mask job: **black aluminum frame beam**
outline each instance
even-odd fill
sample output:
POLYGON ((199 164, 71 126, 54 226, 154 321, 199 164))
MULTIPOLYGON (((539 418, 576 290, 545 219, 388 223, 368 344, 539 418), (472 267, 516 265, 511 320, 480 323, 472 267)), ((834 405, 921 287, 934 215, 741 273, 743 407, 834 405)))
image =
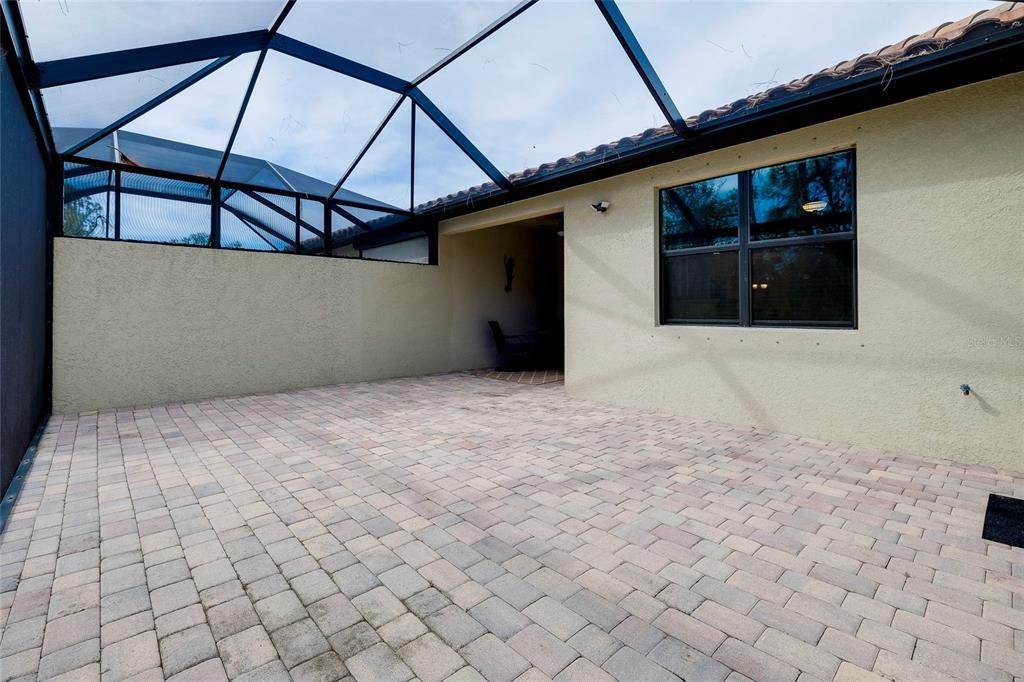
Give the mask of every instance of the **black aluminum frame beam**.
MULTIPOLYGON (((307 222, 268 199, 257 192, 248 190, 241 190, 242 193, 273 211, 293 222, 297 222, 297 224, 320 237, 323 237, 323 232, 317 229, 307 222)), ((294 195, 295 201, 301 201, 301 195, 294 195)))
POLYGON ((645 85, 675 133, 680 136, 688 136, 692 133, 644 51, 642 46, 614 0, 594 0, 597 6, 645 85))
POLYGON ((59 156, 48 120, 45 107, 39 88, 35 82, 34 65, 18 3, 13 0, 1 0, 0 7, 3 16, 2 43, 6 52, 9 44, 10 54, 4 55, 11 63, 11 72, 27 110, 31 115, 33 126, 38 137, 37 141, 44 156, 47 166, 51 166, 59 156))
POLYGON ((270 39, 269 48, 282 53, 326 69, 399 94, 407 92, 412 86, 408 81, 371 67, 284 35, 279 34, 270 39))
MULTIPOLYGON (((352 224, 365 232, 370 232, 371 230, 366 222, 360 219, 353 214, 341 207, 335 204, 329 202, 330 208, 331 211, 352 222, 352 224)), ((333 234, 333 223, 330 227, 329 231, 333 234)))
POLYGON ((109 52, 37 63, 38 87, 46 88, 205 60, 237 55, 266 49, 272 35, 266 29, 246 32, 109 52))
MULTIPOLYGON (((62 158, 65 162, 92 167, 76 169, 67 173, 66 177, 76 177, 96 172, 100 170, 120 170, 131 173, 206 185, 214 184, 211 178, 126 164, 107 160, 101 160, 77 156, 62 158)), ((223 180, 218 184, 223 188, 238 191, 246 190, 281 196, 298 197, 318 201, 328 201, 325 196, 298 191, 293 191, 231 180, 223 180)), ((386 206, 345 198, 343 199, 331 199, 330 202, 350 207, 406 217, 414 215, 409 211, 388 205, 386 206)))
MULTIPOLYGON (((467 137, 414 83, 278 33, 295 0, 288 0, 271 28, 265 31, 254 31, 45 62, 37 65, 38 87, 50 87, 214 58, 219 60, 209 65, 116 122, 97 131, 61 156, 71 156, 162 103, 241 54, 259 50, 260 56, 255 67, 214 181, 220 182, 268 50, 273 50, 332 71, 411 98, 414 102, 494 183, 507 190, 510 182, 467 137)), ((418 77, 417 84, 439 71, 533 5, 538 0, 525 0, 515 7, 418 77)), ((328 197, 333 198, 400 106, 400 97, 328 197)), ((414 135, 411 144, 415 147, 414 135)))
MULTIPOLYGON (((281 251, 277 247, 264 236, 260 234, 259 230, 250 223, 250 219, 236 210, 229 211, 252 232, 275 251, 281 251)), ((224 248, 219 243, 216 248, 224 248)), ((273 236, 272 232, 269 233, 273 236)))
POLYGON ((233 215, 252 229, 252 226, 248 224, 250 222, 255 223, 258 228, 265 231, 272 236, 294 247, 293 239, 286 236, 274 229, 264 224, 256 218, 235 207, 222 203, 222 208, 233 215))

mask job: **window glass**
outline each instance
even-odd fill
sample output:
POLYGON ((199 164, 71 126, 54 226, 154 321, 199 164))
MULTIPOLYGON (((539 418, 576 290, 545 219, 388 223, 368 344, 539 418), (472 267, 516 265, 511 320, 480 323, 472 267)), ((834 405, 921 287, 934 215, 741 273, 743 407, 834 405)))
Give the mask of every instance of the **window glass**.
POLYGON ((750 234, 751 241, 837 233, 853 231, 853 177, 852 152, 841 152, 755 170, 752 174, 752 203, 753 207, 750 234))
POLYGON ((738 244, 739 217, 738 176, 731 175, 667 189, 661 191, 661 249, 665 251, 696 247, 738 244))
POLYGON ((751 250, 751 285, 752 319, 754 323, 776 323, 800 325, 823 323, 853 325, 854 244, 853 240, 751 250))
POLYGON ((736 251, 665 257, 663 261, 663 280, 662 291, 664 319, 668 321, 708 321, 739 322, 739 257, 736 251))

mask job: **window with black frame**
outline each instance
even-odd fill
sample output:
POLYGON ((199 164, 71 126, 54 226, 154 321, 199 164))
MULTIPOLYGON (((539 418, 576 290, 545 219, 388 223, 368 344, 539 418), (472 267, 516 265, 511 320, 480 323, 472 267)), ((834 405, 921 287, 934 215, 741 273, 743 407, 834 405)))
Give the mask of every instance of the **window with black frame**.
POLYGON ((844 151, 696 182, 660 191, 661 317, 662 324, 716 324, 748 326, 854 327, 856 322, 855 299, 856 276, 854 186, 854 152, 844 151))

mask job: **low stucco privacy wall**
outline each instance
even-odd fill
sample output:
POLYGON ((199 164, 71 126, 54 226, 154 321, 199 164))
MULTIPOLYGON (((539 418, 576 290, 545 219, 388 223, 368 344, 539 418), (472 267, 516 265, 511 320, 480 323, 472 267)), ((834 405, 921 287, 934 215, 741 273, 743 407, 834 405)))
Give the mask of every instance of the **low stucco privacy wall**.
POLYGON ((1024 77, 1018 74, 462 217, 442 223, 442 232, 450 234, 562 210, 565 222, 566 386, 571 395, 855 444, 1024 470, 1024 77), (815 330, 658 325, 657 189, 852 146, 856 148, 858 330, 815 330), (611 203, 608 213, 596 214, 589 205, 602 199, 611 203), (965 382, 974 389, 966 398, 957 388, 965 382))
POLYGON ((259 392, 493 366, 496 351, 485 321, 496 318, 509 330, 531 327, 537 286, 532 243, 525 229, 480 231, 439 240, 439 267, 409 264, 61 238, 55 240, 53 395, 55 413, 259 392), (517 259, 516 287, 506 294, 503 258, 507 255, 517 259))

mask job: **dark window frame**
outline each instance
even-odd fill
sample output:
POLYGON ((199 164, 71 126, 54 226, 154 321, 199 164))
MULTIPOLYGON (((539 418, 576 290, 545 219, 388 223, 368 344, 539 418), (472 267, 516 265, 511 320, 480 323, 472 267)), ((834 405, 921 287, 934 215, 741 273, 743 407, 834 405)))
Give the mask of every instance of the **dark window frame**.
POLYGON ((690 182, 658 189, 658 221, 657 226, 659 297, 659 324, 665 326, 713 326, 751 328, 858 329, 857 182, 857 157, 855 147, 850 147, 797 158, 735 172, 711 176, 690 182), (754 321, 751 296, 752 252, 762 249, 819 244, 838 241, 851 242, 851 322, 803 321, 754 321), (848 153, 850 157, 851 231, 783 238, 752 240, 750 236, 753 207, 752 177, 755 171, 840 153, 848 153), (738 242, 734 244, 705 246, 666 250, 661 247, 664 216, 665 191, 689 184, 726 177, 735 174, 738 180, 739 214, 738 242), (739 275, 739 321, 726 320, 690 319, 672 318, 668 316, 669 298, 666 293, 666 261, 674 257, 713 253, 737 253, 739 275))

